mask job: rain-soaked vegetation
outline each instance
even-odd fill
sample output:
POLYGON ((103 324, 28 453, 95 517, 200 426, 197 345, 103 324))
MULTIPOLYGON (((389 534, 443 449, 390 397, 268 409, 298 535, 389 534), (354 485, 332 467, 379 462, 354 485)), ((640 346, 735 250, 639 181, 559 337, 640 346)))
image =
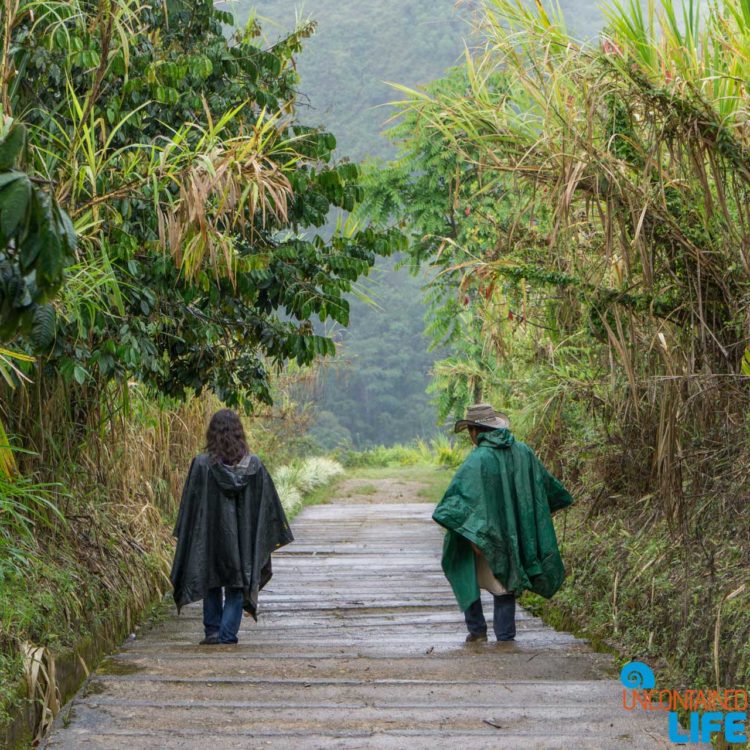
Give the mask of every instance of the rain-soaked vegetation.
POLYGON ((56 0, 2 0, 0 163, 0 725, 16 715, 25 695, 37 701, 40 735, 57 710, 54 658, 117 622, 127 630, 167 586, 171 526, 188 462, 201 447, 208 415, 222 403, 244 413, 251 443, 277 477, 292 513, 348 466, 363 473, 459 463, 469 446, 440 432, 473 401, 491 401, 572 491, 578 504, 556 522, 569 579, 552 603, 526 602, 553 620, 657 667, 661 686, 741 688, 750 683, 750 420, 750 200, 750 131, 747 126, 750 14, 748 0, 723 0, 708 7, 680 0, 607 2, 602 16, 590 5, 534 6, 499 0, 435 9, 433 2, 375 3, 379 24, 363 23, 360 6, 320 3, 320 45, 312 6, 309 20, 290 17, 291 4, 56 0), (399 53, 383 56, 383 38, 399 53), (357 41, 357 57, 340 40, 357 41))

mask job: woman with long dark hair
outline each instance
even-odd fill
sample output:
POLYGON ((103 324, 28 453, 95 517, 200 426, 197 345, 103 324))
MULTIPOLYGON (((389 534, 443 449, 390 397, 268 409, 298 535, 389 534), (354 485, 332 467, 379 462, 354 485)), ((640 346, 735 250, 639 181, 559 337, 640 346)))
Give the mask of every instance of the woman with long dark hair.
POLYGON ((249 451, 242 422, 236 412, 222 408, 212 416, 207 430, 206 451, 193 460, 184 489, 174 534, 178 540, 171 576, 178 611, 186 604, 202 599, 205 636, 201 645, 236 644, 243 609, 257 620, 258 593, 271 578, 271 553, 294 539, 271 478, 259 458, 249 451))

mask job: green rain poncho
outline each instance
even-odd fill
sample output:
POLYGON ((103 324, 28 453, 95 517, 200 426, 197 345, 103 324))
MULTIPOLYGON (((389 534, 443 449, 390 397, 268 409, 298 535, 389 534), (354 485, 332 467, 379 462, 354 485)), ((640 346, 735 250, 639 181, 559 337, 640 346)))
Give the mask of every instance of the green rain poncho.
POLYGON ((508 429, 500 429, 478 435, 478 445, 460 467, 433 515, 433 520, 447 529, 443 550, 442 565, 462 612, 480 597, 472 543, 482 552, 495 576, 509 592, 518 594, 527 589, 548 598, 561 587, 565 574, 550 513, 571 505, 572 498, 559 481, 549 474, 530 448, 514 438, 508 429))

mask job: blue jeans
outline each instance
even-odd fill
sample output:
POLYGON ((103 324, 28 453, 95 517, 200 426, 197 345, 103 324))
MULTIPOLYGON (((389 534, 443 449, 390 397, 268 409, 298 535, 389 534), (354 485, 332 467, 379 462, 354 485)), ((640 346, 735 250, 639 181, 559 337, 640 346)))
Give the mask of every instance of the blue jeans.
MULTIPOLYGON (((516 634, 515 619, 515 596, 512 594, 494 595, 494 607, 493 628, 498 641, 506 641, 513 640, 516 634)), ((487 635, 487 626, 482 607, 481 598, 473 603, 464 613, 467 627, 470 634, 477 635, 487 635)))
POLYGON ((224 588, 224 598, 222 602, 222 587, 211 588, 203 600, 203 620, 206 637, 218 636, 220 642, 226 644, 234 644, 238 642, 237 635, 241 623, 243 604, 243 590, 239 588, 224 588))

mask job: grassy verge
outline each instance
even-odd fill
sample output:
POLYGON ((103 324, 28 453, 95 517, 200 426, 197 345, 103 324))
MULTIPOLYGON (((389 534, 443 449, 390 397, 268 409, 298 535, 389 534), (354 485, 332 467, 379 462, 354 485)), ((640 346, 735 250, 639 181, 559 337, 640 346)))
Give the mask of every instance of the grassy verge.
POLYGON ((302 501, 295 511, 290 516, 290 521, 306 507, 321 504, 325 504, 338 494, 338 489, 348 476, 344 471, 329 480, 328 482, 310 491, 304 495, 302 501))
POLYGON ((274 482, 287 516, 290 520, 305 506, 324 500, 332 482, 340 478, 344 472, 344 468, 336 461, 323 457, 312 457, 297 460, 272 472, 274 482))
POLYGON ((750 682, 750 609, 748 602, 750 571, 743 561, 744 551, 735 540, 749 537, 748 517, 736 517, 730 534, 721 520, 716 518, 702 544, 675 544, 665 523, 655 520, 647 524, 626 505, 600 512, 585 498, 555 522, 569 579, 551 602, 529 594, 524 603, 554 626, 579 632, 590 639, 595 646, 616 652, 623 661, 644 660, 655 669, 658 687, 681 689, 749 688, 750 682), (707 566, 705 556, 712 547, 712 564, 707 566))
POLYGON ((69 667, 82 678, 86 670, 93 667, 105 648, 133 629, 140 614, 166 590, 170 548, 168 528, 155 528, 150 543, 145 546, 132 537, 126 542, 127 530, 117 516, 108 517, 101 508, 97 516, 68 522, 67 533, 57 533, 41 556, 25 561, 23 576, 7 575, 0 589, 0 621, 2 625, 2 656, 0 660, 0 739, 3 725, 8 725, 8 745, 41 737, 69 692, 77 687, 69 667), (31 656, 39 665, 39 672, 35 671, 31 656))
POLYGON ((209 399, 193 399, 182 405, 156 403, 133 391, 130 413, 105 424, 79 425, 59 413, 51 414, 36 453, 19 453, 17 486, 23 486, 25 475, 48 481, 45 498, 56 511, 29 515, 28 504, 19 503, 16 517, 0 513, 0 537, 6 541, 5 556, 0 562, 0 737, 18 745, 24 733, 39 740, 68 693, 76 688, 76 675, 94 666, 104 644, 110 646, 133 628, 140 614, 167 589, 171 550, 170 527, 187 465, 202 441, 207 416, 216 404, 209 399))

